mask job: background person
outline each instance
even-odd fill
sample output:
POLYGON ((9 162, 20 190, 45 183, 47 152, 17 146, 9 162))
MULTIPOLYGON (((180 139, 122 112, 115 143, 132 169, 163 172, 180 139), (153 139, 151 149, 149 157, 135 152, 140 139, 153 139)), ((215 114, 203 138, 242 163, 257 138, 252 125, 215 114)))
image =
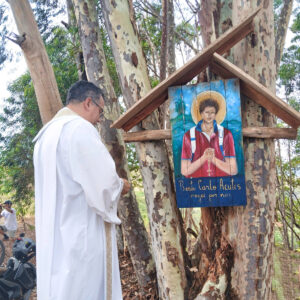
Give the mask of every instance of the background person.
POLYGON ((54 119, 44 126, 35 138, 36 142, 34 152, 36 221, 37 263, 37 295, 39 300, 103 300, 107 299, 118 300, 122 298, 115 228, 114 224, 121 224, 117 214, 117 205, 121 193, 127 193, 130 187, 128 182, 117 175, 114 162, 106 148, 101 141, 99 134, 94 126, 99 120, 104 108, 104 99, 100 89, 92 83, 85 81, 79 81, 70 88, 67 97, 67 106, 58 112, 54 119))
POLYGON ((17 223, 16 214, 16 210, 12 207, 12 203, 10 200, 8 200, 3 203, 4 211, 0 205, 0 209, 1 215, 0 213, 0 218, 4 217, 5 221, 4 225, 0 225, 0 231, 4 236, 4 240, 9 240, 9 238, 14 238, 18 226, 17 223))

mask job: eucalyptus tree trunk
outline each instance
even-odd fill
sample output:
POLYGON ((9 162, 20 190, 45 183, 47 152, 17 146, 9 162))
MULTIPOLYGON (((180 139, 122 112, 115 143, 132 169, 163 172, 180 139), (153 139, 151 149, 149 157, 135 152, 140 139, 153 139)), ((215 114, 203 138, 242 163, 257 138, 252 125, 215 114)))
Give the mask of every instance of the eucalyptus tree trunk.
MULTIPOLYGON (((182 244, 183 240, 179 217, 179 212, 176 205, 174 192, 170 177, 170 170, 168 164, 168 158, 164 142, 158 141, 156 142, 146 142, 137 144, 137 148, 144 185, 145 196, 147 204, 151 235, 156 267, 160 298, 163 299, 184 299, 184 294, 187 283, 185 272, 184 257, 182 244)), ((129 107, 149 92, 151 88, 146 65, 145 58, 140 45, 136 28, 131 4, 124 0, 108 1, 110 0, 101 0, 102 8, 107 30, 109 34, 112 48, 116 64, 126 106, 129 107)), ((139 129, 159 129, 157 114, 153 114, 143 121, 139 129)))
POLYGON ((289 173, 289 182, 288 180, 289 186, 289 194, 290 206, 290 217, 291 237, 291 250, 294 250, 294 232, 293 234, 294 226, 294 214, 293 209, 294 211, 293 194, 292 186, 293 176, 292 171, 291 152, 291 144, 289 140, 288 143, 288 155, 289 173))
POLYGON ((283 6, 280 13, 276 26, 276 30, 275 43, 276 46, 275 51, 276 70, 276 74, 278 72, 283 51, 285 42, 286 34, 287 34, 288 26, 292 11, 294 1, 292 0, 283 0, 283 6))
MULTIPOLYGON (((229 209, 228 222, 222 229, 228 231, 227 238, 234 247, 234 254, 233 267, 231 271, 231 281, 232 291, 241 299, 271 299, 271 278, 273 267, 273 234, 276 196, 275 191, 276 174, 274 141, 269 139, 244 138, 245 173, 247 190, 247 206, 243 208, 235 208, 229 209)), ((254 33, 234 48, 234 63, 262 84, 275 93, 276 73, 274 27, 273 2, 264 0, 260 14, 254 20, 254 33)), ((243 127, 254 126, 260 126, 275 127, 274 117, 263 108, 251 100, 242 96, 242 115, 243 127)), ((257 6, 257 1, 235 1, 233 3, 233 24, 237 23, 257 6)))
MULTIPOLYGON (((108 70, 102 43, 96 8, 94 0, 73 0, 82 46, 87 76, 89 80, 99 86, 104 94, 105 103, 104 112, 104 119, 99 126, 102 139, 113 158, 116 164, 117 171, 120 177, 130 180, 129 170, 127 164, 124 141, 119 131, 110 127, 113 121, 119 117, 120 113, 119 105, 108 70)), ((139 211, 135 195, 133 189, 129 193, 121 197, 118 210, 123 226, 123 230, 127 243, 132 262, 136 273, 139 284, 142 290, 152 283, 152 289, 155 290, 155 284, 152 282, 155 277, 155 267, 148 241, 147 234, 144 224, 139 211)))
MULTIPOLYGON (((201 209, 200 232, 193 250, 191 259, 193 267, 196 271, 193 275, 193 289, 189 289, 189 299, 201 299, 205 297, 217 299, 232 299, 230 280, 231 282, 231 270, 233 262, 233 246, 228 241, 222 230, 222 226, 227 220, 227 214, 228 208, 221 208, 205 207, 201 209)), ((201 3, 201 9, 199 13, 199 22, 202 29, 203 47, 206 47, 231 27, 231 15, 232 11, 228 9, 232 5, 232 1, 221 1, 220 4, 217 0, 211 1, 202 0, 201 3), (230 24, 225 27, 224 24, 230 24)), ((211 80, 216 78, 210 73, 207 77, 211 80)))
MULTIPOLYGON (((85 72, 83 55, 80 43, 77 48, 78 40, 78 33, 74 33, 73 29, 71 32, 71 39, 74 46, 74 54, 77 70, 79 80, 87 80, 86 72, 85 72)), ((63 23, 67 28, 68 29, 73 27, 77 27, 75 14, 73 5, 72 0, 66 0, 67 11, 68 15, 68 24, 63 23)))
POLYGON ((167 16, 168 10, 168 5, 167 0, 162 0, 162 20, 161 24, 162 28, 161 33, 160 62, 160 81, 162 81, 166 78, 167 60, 167 37, 168 39, 167 32, 167 28, 168 24, 167 20, 168 20, 167 16))
MULTIPOLYGON (((198 299, 202 297, 214 297, 218 299, 271 299, 271 284, 273 241, 273 229, 275 205, 275 161, 274 144, 272 140, 263 140, 250 138, 244 140, 245 170, 247 193, 247 207, 216 208, 202 209, 201 230, 193 254, 193 265, 197 268, 193 283, 194 289, 190 289, 190 297, 198 299)), ((235 64, 248 73, 275 93, 275 78, 276 72, 275 63, 273 6, 271 1, 263 1, 262 12, 254 19, 255 27, 254 33, 235 46, 233 55, 235 64)), ((203 1, 203 6, 208 7, 207 11, 202 12, 202 20, 209 28, 203 27, 205 46, 210 43, 230 26, 240 21, 256 8, 257 2, 244 0, 240 1, 203 1)), ((242 107, 243 127, 252 126, 274 126, 274 119, 267 111, 253 101, 242 96, 242 107)))
POLYGON ((167 25, 168 23, 167 30, 167 49, 168 53, 167 66, 167 73, 169 77, 176 70, 176 66, 175 45, 175 31, 174 10, 174 5, 173 0, 167 0, 167 25))
POLYGON ((287 226, 286 212, 285 201, 284 179, 284 174, 282 162, 281 151, 280 141, 278 140, 279 161, 280 172, 281 178, 280 183, 280 187, 279 206, 282 219, 283 229, 283 235, 284 243, 287 249, 289 249, 290 248, 289 243, 288 231, 287 226))
POLYGON ((20 46, 24 54, 29 71, 32 79, 41 117, 43 124, 47 123, 56 113, 62 106, 62 103, 53 70, 40 34, 31 8, 28 0, 18 1, 20 0, 9 0, 8 3, 9 3, 20 35, 15 42, 20 46))
MULTIPOLYGON (((161 45, 160 68, 160 81, 163 81, 167 75, 169 76, 176 70, 175 51, 175 32, 174 11, 174 7, 173 0, 162 0, 162 28, 161 45)), ((170 118, 170 114, 169 107, 170 103, 169 99, 161 105, 159 109, 159 113, 160 125, 162 129, 171 129, 170 118)), ((172 174, 174 174, 173 161, 172 144, 170 140, 165 140, 169 161, 169 166, 172 174)))

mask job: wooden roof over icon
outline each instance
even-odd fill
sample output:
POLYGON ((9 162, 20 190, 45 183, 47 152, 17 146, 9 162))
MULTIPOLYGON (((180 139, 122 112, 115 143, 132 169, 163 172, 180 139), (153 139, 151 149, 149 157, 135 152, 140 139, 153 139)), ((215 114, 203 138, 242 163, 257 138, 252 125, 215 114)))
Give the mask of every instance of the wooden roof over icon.
MULTIPOLYGON (((248 34, 253 31, 253 20, 261 8, 258 8, 244 20, 240 23, 233 27, 207 47, 197 55, 159 84, 129 109, 117 120, 110 127, 125 129, 126 132, 143 120, 164 102, 168 99, 168 88, 172 86, 184 85, 190 81, 209 65, 214 72, 225 79, 236 77, 240 79, 241 92, 256 102, 281 119, 293 128, 287 128, 287 133, 289 130, 289 138, 295 138, 297 134, 297 129, 300 125, 300 113, 295 110, 265 87, 239 68, 221 56, 241 40, 248 34)), ((163 134, 164 138, 168 138, 169 134, 163 134)))

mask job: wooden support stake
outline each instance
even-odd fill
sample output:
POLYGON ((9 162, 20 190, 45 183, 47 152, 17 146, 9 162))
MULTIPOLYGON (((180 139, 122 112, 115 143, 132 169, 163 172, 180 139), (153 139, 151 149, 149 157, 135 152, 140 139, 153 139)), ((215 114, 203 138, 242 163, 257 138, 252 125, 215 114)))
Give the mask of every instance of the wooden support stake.
MULTIPOLYGON (((284 139, 296 139, 297 135, 297 130, 293 128, 280 128, 258 127, 250 127, 242 129, 243 137, 261 138, 284 139)), ((133 142, 142 142, 160 140, 171 140, 171 130, 143 130, 145 131, 131 132, 124 132, 123 135, 124 140, 126 143, 133 142)))

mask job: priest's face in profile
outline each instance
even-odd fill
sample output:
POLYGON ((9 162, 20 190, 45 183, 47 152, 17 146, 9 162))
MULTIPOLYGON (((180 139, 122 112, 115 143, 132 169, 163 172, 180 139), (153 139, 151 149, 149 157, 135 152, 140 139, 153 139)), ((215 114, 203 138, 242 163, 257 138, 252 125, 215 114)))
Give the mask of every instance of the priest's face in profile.
POLYGON ((92 104, 90 108, 90 117, 88 121, 89 121, 94 125, 95 125, 100 122, 103 115, 104 105, 104 101, 102 97, 100 95, 100 97, 97 101, 93 100, 91 100, 91 104, 92 104))

